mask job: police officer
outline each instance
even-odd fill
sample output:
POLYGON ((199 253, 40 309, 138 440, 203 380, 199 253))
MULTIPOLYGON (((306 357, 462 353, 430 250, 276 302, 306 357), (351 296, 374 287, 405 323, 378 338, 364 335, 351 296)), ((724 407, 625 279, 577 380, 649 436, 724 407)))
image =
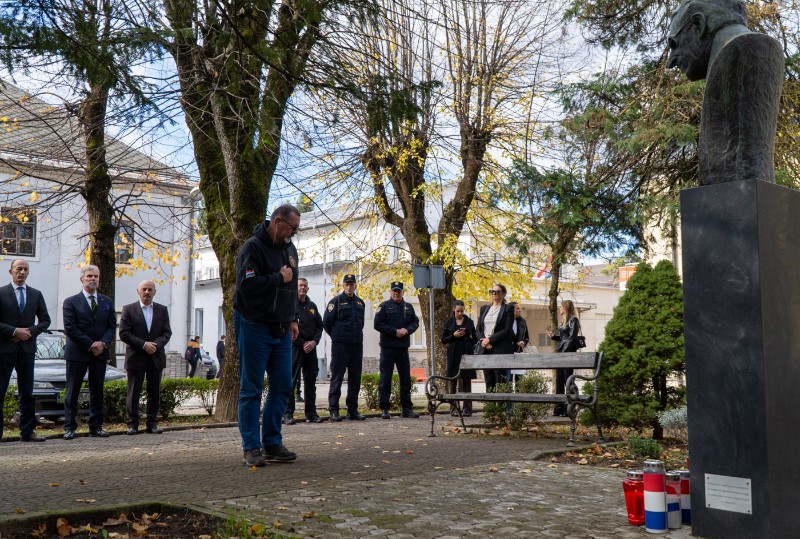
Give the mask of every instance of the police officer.
POLYGON ((374 327, 380 334, 380 346, 381 352, 380 359, 379 402, 383 419, 390 419, 389 411, 392 373, 396 364, 400 382, 401 401, 402 411, 401 416, 405 418, 418 418, 420 414, 413 412, 411 397, 410 358, 409 360, 410 335, 418 329, 419 321, 412 305, 403 301, 404 287, 402 282, 391 282, 391 299, 381 303, 376 312, 374 320, 374 327))
POLYGON ((328 400, 331 421, 338 422, 343 419, 339 414, 339 401, 341 393, 341 387, 345 372, 347 372, 348 384, 346 400, 348 420, 362 420, 366 418, 358 412, 358 397, 361 381, 363 353, 363 331, 365 308, 363 300, 356 295, 356 279, 354 274, 346 274, 343 279, 343 292, 335 297, 328 303, 323 319, 323 327, 332 340, 331 350, 332 356, 330 365, 331 377, 328 400))
MULTIPOLYGON (((292 356, 292 367, 294 384, 299 385, 301 374, 304 381, 306 398, 305 403, 305 412, 306 422, 313 423, 320 423, 324 421, 317 415, 315 383, 319 370, 316 348, 321 338, 323 329, 321 316, 315 303, 308 298, 309 285, 307 279, 303 277, 298 277, 298 286, 299 335, 293 343, 292 356)), ((294 392, 292 392, 283 420, 283 424, 294 425, 295 400, 294 392)))

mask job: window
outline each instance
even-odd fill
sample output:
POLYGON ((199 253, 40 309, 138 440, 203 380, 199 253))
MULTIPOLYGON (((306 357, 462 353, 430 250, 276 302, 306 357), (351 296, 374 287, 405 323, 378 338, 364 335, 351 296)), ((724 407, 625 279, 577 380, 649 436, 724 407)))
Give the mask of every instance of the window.
POLYGON ((134 235, 133 223, 126 221, 122 221, 118 225, 114 241, 116 256, 116 264, 128 264, 133 257, 134 235))
POLYGON ((224 319, 222 307, 220 307, 222 306, 218 307, 218 338, 225 334, 225 321, 224 319))
POLYGON ((203 308, 195 309, 195 320, 194 329, 195 327, 194 335, 199 336, 202 341, 203 335, 203 310, 203 308))
POLYGON ((410 346, 415 347, 424 347, 428 344, 426 338, 426 333, 425 329, 422 325, 422 318, 419 319, 420 325, 417 331, 410 335, 410 346))
POLYGON ((3 244, 2 253, 5 255, 12 255, 35 256, 37 216, 36 210, 20 208, 2 208, 2 238, 3 244))

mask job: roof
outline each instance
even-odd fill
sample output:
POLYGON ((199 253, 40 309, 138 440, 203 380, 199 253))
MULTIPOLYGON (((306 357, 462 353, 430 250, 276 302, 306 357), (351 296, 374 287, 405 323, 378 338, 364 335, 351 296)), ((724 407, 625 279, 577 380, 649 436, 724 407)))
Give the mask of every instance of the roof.
MULTIPOLYGON (((45 175, 54 171, 83 172, 85 163, 85 145, 80 127, 74 112, 66 105, 53 105, 0 78, 0 126, 5 132, 0 132, 0 160, 27 175, 35 176, 39 174, 45 175)), ((106 142, 106 158, 111 176, 118 180, 168 183, 173 187, 193 185, 186 176, 176 169, 148 156, 119 140, 107 135, 106 142)))

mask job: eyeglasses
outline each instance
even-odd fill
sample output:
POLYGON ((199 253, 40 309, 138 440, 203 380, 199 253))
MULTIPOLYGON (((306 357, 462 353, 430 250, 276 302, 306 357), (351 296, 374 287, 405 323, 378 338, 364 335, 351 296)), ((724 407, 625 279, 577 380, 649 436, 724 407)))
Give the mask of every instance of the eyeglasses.
POLYGON ((502 292, 501 290, 497 290, 491 289, 487 291, 489 292, 488 293, 492 295, 499 294, 503 293, 502 292))
POLYGON ((281 220, 288 226, 289 226, 293 233, 297 233, 299 229, 299 224, 297 225, 293 225, 289 223, 289 222, 281 217, 281 220))

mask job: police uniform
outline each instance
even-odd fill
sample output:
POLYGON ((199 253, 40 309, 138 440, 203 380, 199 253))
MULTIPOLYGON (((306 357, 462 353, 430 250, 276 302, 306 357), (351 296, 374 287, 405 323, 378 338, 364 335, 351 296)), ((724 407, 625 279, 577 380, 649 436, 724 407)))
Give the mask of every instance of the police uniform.
MULTIPOLYGON (((316 347, 306 354, 303 348, 306 342, 311 341, 320 342, 323 329, 321 316, 315 303, 306 296, 305 301, 298 300, 299 326, 299 334, 293 343, 292 354, 293 385, 299 384, 302 370, 302 378, 304 383, 306 396, 304 409, 306 421, 316 423, 320 421, 316 408, 316 397, 315 384, 319 369, 316 347)), ((283 422, 291 424, 295 408, 294 390, 290 396, 283 422)))
MULTIPOLYGON (((398 302, 390 299, 381 303, 376 312, 374 319, 374 327, 380 334, 380 347, 381 351, 380 362, 379 405, 383 412, 382 417, 387 418, 390 405, 391 381, 393 371, 396 364, 400 382, 402 413, 404 417, 412 416, 418 417, 412 410, 409 348, 410 344, 410 336, 419 328, 419 321, 412 305, 402 300, 398 302), (397 337, 396 331, 402 328, 408 329, 408 334, 402 337, 397 337)), ((403 290, 403 283, 394 281, 391 285, 392 290, 403 290)))
MULTIPOLYGON (((341 393, 341 387, 346 371, 348 379, 348 386, 346 400, 348 419, 363 419, 358 412, 358 397, 361 381, 363 354, 363 329, 365 313, 364 301, 355 294, 349 296, 343 291, 328 303, 323 316, 323 326, 331 339, 331 360, 330 367, 331 377, 329 395, 329 409, 332 420, 336 421, 340 419, 338 412, 341 393)), ((343 283, 356 283, 355 275, 349 274, 343 278, 343 283)))

